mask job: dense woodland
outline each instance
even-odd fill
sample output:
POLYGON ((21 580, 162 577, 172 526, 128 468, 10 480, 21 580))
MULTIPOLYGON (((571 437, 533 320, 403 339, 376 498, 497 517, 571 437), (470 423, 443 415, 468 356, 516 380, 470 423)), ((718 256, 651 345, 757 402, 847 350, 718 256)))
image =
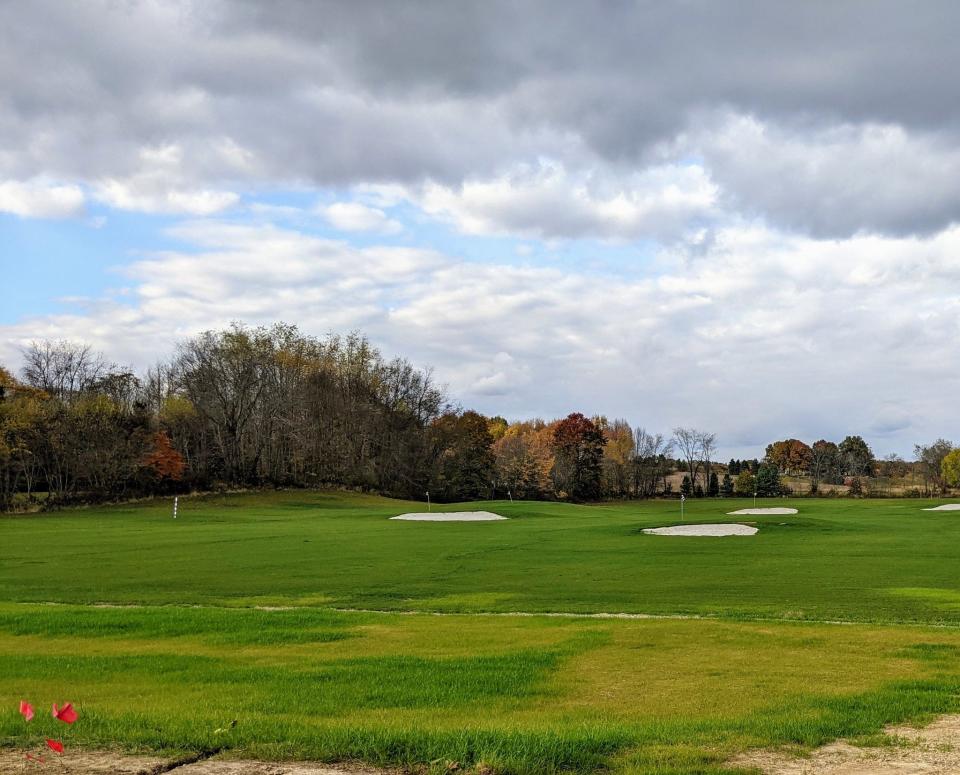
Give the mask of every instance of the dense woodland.
POLYGON ((456 407, 430 374, 399 358, 387 360, 360 334, 315 339, 286 324, 254 329, 236 324, 222 331, 209 331, 179 344, 173 357, 140 375, 110 364, 88 347, 60 341, 35 342, 23 351, 23 367, 17 375, 0 366, 0 510, 225 488, 340 486, 411 498, 451 501, 498 497, 586 500, 666 496, 781 495, 803 480, 811 493, 881 494, 876 483, 898 477, 915 485, 909 494, 927 494, 960 484, 960 451, 944 440, 917 446, 915 462, 892 457, 878 462, 863 439, 853 435, 838 443, 821 440, 809 445, 793 438, 768 445, 764 460, 715 462, 717 443, 714 434, 691 428, 674 428, 669 435, 578 413, 551 422, 538 419, 510 422, 456 407))

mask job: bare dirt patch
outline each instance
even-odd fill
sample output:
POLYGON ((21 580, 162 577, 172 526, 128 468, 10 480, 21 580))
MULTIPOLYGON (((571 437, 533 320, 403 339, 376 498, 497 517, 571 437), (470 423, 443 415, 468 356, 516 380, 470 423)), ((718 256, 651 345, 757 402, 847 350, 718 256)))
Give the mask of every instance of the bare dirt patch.
POLYGON ((960 771, 960 715, 948 715, 923 728, 902 726, 888 727, 885 731, 893 740, 894 744, 876 747, 859 747, 842 740, 816 749, 807 757, 799 757, 780 750, 762 750, 749 752, 736 757, 729 763, 734 766, 759 768, 766 775, 954 775, 960 771))
POLYGON ((433 512, 409 513, 391 517, 391 520, 437 522, 469 522, 506 520, 506 517, 487 511, 475 511, 471 512, 433 512))
MULTIPOLYGON (((154 756, 129 755, 111 751, 69 751, 63 758, 64 770, 57 766, 56 754, 50 753, 45 759, 48 766, 52 765, 57 772, 63 771, 75 775, 151 775, 169 772, 175 775, 395 775, 394 771, 382 770, 351 764, 335 765, 312 762, 272 762, 216 759, 208 759, 176 767, 176 760, 154 756)), ((24 752, 15 750, 0 750, 0 773, 19 773, 24 762, 24 752)), ((35 768, 27 770, 33 772, 35 768)))
POLYGON ((387 771, 355 766, 326 764, 306 762, 275 762, 208 760, 173 770, 176 775, 386 775, 387 771))
MULTIPOLYGON (((155 756, 137 756, 108 751, 79 751, 69 750, 61 759, 73 775, 138 775, 143 772, 149 772, 164 764, 169 760, 155 756)), ((25 761, 25 752, 14 749, 0 749, 0 773, 19 773, 25 761)), ((43 756, 48 766, 52 765, 55 771, 62 771, 57 764, 58 755, 47 750, 43 756)), ((32 767, 27 771, 34 772, 37 768, 32 767)))

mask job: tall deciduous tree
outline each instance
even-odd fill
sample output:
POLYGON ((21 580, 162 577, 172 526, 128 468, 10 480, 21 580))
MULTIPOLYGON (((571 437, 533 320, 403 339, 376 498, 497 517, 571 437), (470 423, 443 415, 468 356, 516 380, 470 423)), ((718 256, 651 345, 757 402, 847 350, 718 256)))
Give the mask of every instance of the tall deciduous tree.
POLYGON ((606 440, 601 431, 594 422, 580 413, 572 413, 558 423, 554 431, 554 449, 555 459, 553 475, 557 492, 577 500, 591 500, 599 498, 602 493, 601 483, 603 450, 606 440))
POLYGON ((941 472, 943 480, 951 487, 960 487, 960 449, 954 449, 946 454, 941 462, 941 472))
POLYGON ((492 448, 493 440, 487 419, 473 410, 461 413, 451 412, 443 415, 432 423, 430 430, 434 441, 436 462, 433 480, 430 489, 438 500, 459 501, 491 496, 495 477, 495 462, 492 448))
POLYGON ((914 453, 924 480, 924 489, 928 494, 931 488, 942 491, 944 483, 942 465, 944 459, 953 449, 953 443, 942 438, 926 445, 919 444, 914 446, 914 453))
POLYGON ((844 474, 856 477, 871 476, 873 472, 874 456, 868 444, 859 436, 848 436, 839 444, 839 452, 844 474))
POLYGON ((682 457, 692 484, 696 485, 699 473, 703 470, 705 480, 709 475, 710 459, 716 448, 716 438, 715 434, 693 428, 683 427, 673 428, 673 440, 676 447, 682 457))

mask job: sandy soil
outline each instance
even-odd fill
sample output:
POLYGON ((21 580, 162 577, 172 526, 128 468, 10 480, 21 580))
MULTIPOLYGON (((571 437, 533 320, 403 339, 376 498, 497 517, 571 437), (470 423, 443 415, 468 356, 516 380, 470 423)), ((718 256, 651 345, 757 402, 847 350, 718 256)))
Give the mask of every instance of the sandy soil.
POLYGON ((475 511, 471 512, 436 512, 408 513, 389 518, 393 520, 443 522, 466 522, 487 521, 506 520, 507 518, 488 511, 475 511))
POLYGON ((953 503, 949 504, 944 504, 936 507, 932 507, 923 509, 923 510, 928 511, 955 511, 960 510, 960 503, 953 503))
POLYGON ((780 507, 774 507, 770 508, 750 508, 742 509, 728 513, 728 515, 778 515, 797 514, 798 510, 794 508, 780 507))
POLYGON ((759 530, 751 525, 735 524, 714 524, 684 525, 643 529, 644 533, 655 535, 680 536, 752 536, 759 530))
MULTIPOLYGON (((86 752, 72 751, 68 749, 62 759, 63 764, 75 775, 138 775, 145 772, 150 772, 163 765, 169 760, 153 756, 131 756, 109 751, 97 752, 86 752)), ((19 773, 24 762, 24 751, 0 749, 0 773, 19 773)), ((44 755, 46 767, 39 768, 35 766, 28 767, 26 772, 63 771, 58 765, 56 754, 46 750, 44 755)))
POLYGON ((901 744, 891 746, 862 748, 840 741, 819 748, 808 757, 798 757, 782 751, 763 750, 750 752, 734 758, 729 764, 736 766, 758 768, 766 775, 954 775, 960 771, 960 715, 943 716, 928 727, 920 729, 909 727, 891 727, 884 730, 901 744))
MULTIPOLYGON (((157 775, 168 772, 178 775, 392 775, 390 771, 350 765, 335 765, 305 762, 228 761, 214 758, 181 766, 172 766, 173 760, 147 756, 133 756, 107 751, 68 752, 61 759, 67 769, 61 769, 55 761, 55 753, 46 758, 46 768, 29 767, 26 772, 42 772, 52 767, 51 771, 68 772, 72 775, 157 775)), ((20 773, 23 760, 23 752, 10 750, 0 750, 0 773, 20 773)))

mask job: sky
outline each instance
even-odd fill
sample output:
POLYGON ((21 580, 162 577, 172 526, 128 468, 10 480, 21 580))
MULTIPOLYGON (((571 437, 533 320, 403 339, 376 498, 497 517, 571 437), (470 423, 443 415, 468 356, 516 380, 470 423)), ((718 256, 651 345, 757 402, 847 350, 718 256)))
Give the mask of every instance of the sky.
POLYGON ((850 0, 834 4, 775 1, 577 2, 158 2, 0 2, 0 363, 19 368, 21 347, 43 337, 89 343, 113 362, 141 369, 171 354, 177 342, 208 328, 283 320, 313 335, 361 330, 383 351, 429 368, 460 405, 511 418, 601 414, 666 433, 679 424, 714 431, 723 455, 759 457, 770 440, 865 437, 877 453, 911 455, 913 444, 944 437, 960 441, 960 91, 959 5, 850 0))

